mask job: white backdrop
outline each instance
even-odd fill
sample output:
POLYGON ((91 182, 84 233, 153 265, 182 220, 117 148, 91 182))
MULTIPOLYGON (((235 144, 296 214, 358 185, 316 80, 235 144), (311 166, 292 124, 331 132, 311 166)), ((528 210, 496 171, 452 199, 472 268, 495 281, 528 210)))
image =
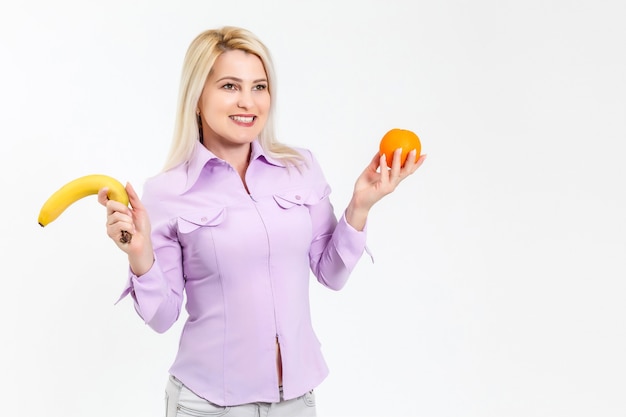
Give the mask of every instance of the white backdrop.
POLYGON ((273 52, 278 74, 279 137, 286 143, 312 148, 324 167, 338 216, 348 202, 354 181, 372 157, 384 132, 395 126, 418 132, 428 158, 420 170, 371 211, 368 241, 376 262, 363 258, 343 292, 332 292, 312 283, 313 321, 332 373, 317 390, 318 416, 415 416, 440 417, 626 416, 626 168, 624 157, 626 134, 626 14, 623 0, 331 1, 44 1, 3 2, 0 8, 0 179, 3 192, 0 250, 3 268, 1 414, 9 416, 161 416, 167 371, 175 353, 182 321, 162 336, 142 324, 128 299, 114 306, 126 278, 126 260, 104 233, 105 212, 94 197, 81 200, 43 230, 36 223, 38 212, 45 199, 65 182, 88 173, 106 173, 141 188, 144 180, 159 171, 169 145, 182 59, 189 42, 203 29, 229 24, 247 27, 260 36, 273 52))

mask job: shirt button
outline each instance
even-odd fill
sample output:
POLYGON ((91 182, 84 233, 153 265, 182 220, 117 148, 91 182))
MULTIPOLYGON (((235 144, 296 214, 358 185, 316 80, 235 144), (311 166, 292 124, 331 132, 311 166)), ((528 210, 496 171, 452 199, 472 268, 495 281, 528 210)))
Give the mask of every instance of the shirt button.
POLYGON ((301 200, 301 196, 300 195, 296 195, 295 198, 297 200, 301 200))
POLYGON ((200 222, 204 222, 203 223, 207 221, 207 218, 206 217, 202 217, 200 220, 202 221, 200 222))

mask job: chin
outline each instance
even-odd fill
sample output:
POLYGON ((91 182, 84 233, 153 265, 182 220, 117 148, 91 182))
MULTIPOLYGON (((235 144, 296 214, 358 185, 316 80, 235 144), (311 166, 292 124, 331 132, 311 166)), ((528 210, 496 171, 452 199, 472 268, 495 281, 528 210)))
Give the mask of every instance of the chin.
POLYGON ((241 138, 235 141, 236 143, 241 144, 248 144, 252 143, 255 139, 257 137, 253 137, 251 138, 241 138))
POLYGON ((258 135, 253 136, 247 135, 243 136, 240 136, 232 137, 231 141, 235 143, 242 144, 248 144, 253 142, 258 136, 258 135))

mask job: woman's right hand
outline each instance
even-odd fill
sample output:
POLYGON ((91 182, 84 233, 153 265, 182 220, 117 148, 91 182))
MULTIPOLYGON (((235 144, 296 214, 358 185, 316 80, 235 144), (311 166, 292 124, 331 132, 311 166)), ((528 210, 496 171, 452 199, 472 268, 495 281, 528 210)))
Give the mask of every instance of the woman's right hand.
POLYGON ((131 268, 136 275, 141 275, 149 270, 153 262, 153 250, 150 235, 151 231, 151 227, 148 215, 140 199, 131 184, 127 182, 126 189, 130 203, 130 207, 114 200, 110 200, 107 196, 108 192, 108 188, 102 188, 98 193, 98 202, 106 207, 107 213, 107 222, 106 222, 107 234, 115 243, 118 247, 128 255, 131 268), (132 239, 127 243, 122 243, 121 239, 123 230, 132 234, 132 239))

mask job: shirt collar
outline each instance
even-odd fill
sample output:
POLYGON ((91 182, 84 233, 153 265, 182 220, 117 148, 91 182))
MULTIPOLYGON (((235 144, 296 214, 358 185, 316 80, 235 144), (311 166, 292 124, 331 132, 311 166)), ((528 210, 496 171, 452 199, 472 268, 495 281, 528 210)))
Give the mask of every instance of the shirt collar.
MULTIPOLYGON (((218 157, 198 141, 195 145, 191 158, 186 164, 187 178, 183 193, 189 190, 198 180, 202 171, 207 164, 213 161, 226 163, 218 157)), ((281 167, 285 167, 285 164, 267 154, 256 138, 251 144, 251 153, 250 162, 252 164, 256 160, 276 166, 281 167)))

